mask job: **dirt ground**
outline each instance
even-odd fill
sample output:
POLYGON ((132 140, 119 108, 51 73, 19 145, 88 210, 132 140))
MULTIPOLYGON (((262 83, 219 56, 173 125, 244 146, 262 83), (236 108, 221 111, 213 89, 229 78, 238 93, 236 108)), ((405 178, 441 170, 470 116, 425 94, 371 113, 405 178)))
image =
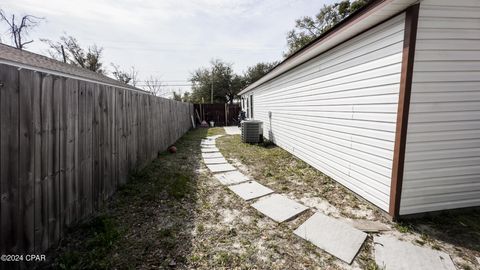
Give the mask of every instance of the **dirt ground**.
MULTIPOLYGON (((218 140, 217 145, 224 156, 241 171, 257 181, 310 207, 327 215, 349 221, 354 220, 363 220, 374 221, 388 226, 390 230, 383 233, 394 235, 401 239, 410 241, 416 245, 423 246, 428 246, 434 249, 443 251, 450 255, 458 269, 480 269, 480 265, 475 258, 480 256, 480 211, 474 210, 456 214, 449 212, 414 219, 410 219, 397 223, 391 222, 383 212, 371 204, 360 198, 330 178, 284 150, 268 142, 260 145, 242 144, 239 136, 225 136, 218 140)), ((369 241, 362 249, 360 255, 355 260, 353 267, 359 266, 363 268, 379 268, 372 262, 371 233, 369 241)))
POLYGON ((217 181, 201 161, 200 140, 208 135, 224 134, 222 128, 192 130, 176 143, 177 154, 161 153, 151 164, 136 172, 132 172, 130 182, 121 188, 98 215, 85 224, 71 229, 58 248, 49 252, 47 263, 38 266, 39 269, 59 268, 66 269, 379 269, 372 259, 372 236, 368 239, 352 265, 348 265, 296 236, 291 232, 316 211, 321 211, 334 217, 346 219, 363 219, 381 222, 391 229, 390 233, 411 241, 417 245, 424 245, 450 253, 458 269, 478 269, 474 256, 480 256, 480 215, 479 211, 456 215, 450 214, 413 220, 401 224, 391 223, 379 210, 362 200, 332 180, 275 145, 248 145, 240 143, 239 136, 224 136, 217 140, 217 146, 228 160, 243 172, 259 182, 312 208, 293 220, 278 224, 259 213, 217 181))

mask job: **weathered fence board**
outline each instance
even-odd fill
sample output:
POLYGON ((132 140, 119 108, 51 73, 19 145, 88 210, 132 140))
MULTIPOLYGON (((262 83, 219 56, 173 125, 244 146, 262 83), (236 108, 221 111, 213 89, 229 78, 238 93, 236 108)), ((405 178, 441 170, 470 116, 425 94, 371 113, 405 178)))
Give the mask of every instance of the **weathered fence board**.
POLYGON ((0 69, 0 80, 5 81, 4 85, 0 94, 0 162, 1 194, 0 219, 2 232, 5 231, 1 238, 2 254, 5 254, 5 247, 10 247, 13 251, 17 251, 16 237, 19 229, 16 224, 19 220, 19 209, 16 203, 19 197, 18 174, 18 93, 18 72, 13 67, 2 66, 0 69))
MULTIPOLYGON (((34 227, 34 251, 37 252, 42 251, 43 220, 42 211, 41 212, 43 202, 42 193, 41 163, 42 139, 41 112, 42 81, 44 76, 39 73, 34 73, 34 81, 32 90, 33 98, 32 104, 33 116, 33 124, 35 133, 34 142, 34 184, 34 227)), ((30 224, 23 225, 27 228, 30 224)))
POLYGON ((67 95, 65 90, 66 84, 65 78, 60 78, 62 85, 59 94, 58 92, 60 105, 59 124, 59 130, 60 128, 59 137, 60 146, 59 153, 60 162, 59 173, 59 194, 58 198, 59 202, 60 228, 60 236, 64 233, 66 228, 67 204, 67 191, 66 178, 67 150, 67 144, 68 140, 67 133, 67 110, 66 99, 67 95))
POLYGON ((0 64, 0 233, 0 247, 2 254, 41 253, 50 247, 55 246, 69 227, 92 215, 119 186, 126 183, 130 171, 149 162, 192 127, 190 117, 193 112, 193 105, 165 99, 138 92, 101 84, 46 74, 32 70, 0 64))
POLYGON ((19 74, 19 118, 20 122, 19 131, 20 134, 19 139, 19 188, 20 204, 18 208, 23 209, 23 213, 19 213, 19 224, 23 225, 20 229, 17 238, 19 249, 33 252, 34 232, 34 227, 29 225, 34 223, 34 168, 34 145, 33 106, 34 75, 32 72, 28 72, 21 70, 19 74))

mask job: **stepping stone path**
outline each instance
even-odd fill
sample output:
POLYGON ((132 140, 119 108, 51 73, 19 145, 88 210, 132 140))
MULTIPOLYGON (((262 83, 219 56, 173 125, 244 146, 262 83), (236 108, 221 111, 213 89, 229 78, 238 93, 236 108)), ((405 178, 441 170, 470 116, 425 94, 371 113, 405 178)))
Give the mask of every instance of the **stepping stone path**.
POLYGON ((244 182, 249 181, 249 178, 243 174, 238 171, 230 171, 232 172, 228 172, 216 174, 214 175, 223 185, 227 185, 238 184, 244 182))
POLYGON ((207 149, 212 148, 216 148, 216 146, 214 145, 202 145, 201 144, 202 148, 207 149))
POLYGON ((203 148, 201 149, 202 153, 206 153, 219 152, 219 149, 215 147, 210 147, 206 148, 203 148))
POLYGON ((224 164, 206 164, 207 167, 214 173, 221 172, 234 171, 237 169, 231 165, 227 163, 222 163, 224 164))
POLYGON ((456 269, 449 255, 443 252, 426 247, 417 246, 409 242, 402 241, 391 235, 382 235, 374 237, 375 260, 377 265, 389 270, 411 269, 434 270, 454 270, 456 269))
POLYGON ((240 197, 245 200, 250 200, 254 199, 273 193, 274 191, 269 188, 262 185, 255 181, 251 181, 240 184, 227 187, 240 197))
MULTIPOLYGON (((250 206, 279 223, 293 219, 309 208, 280 194, 276 194, 271 189, 251 180, 226 161, 215 145, 215 140, 223 135, 208 136, 200 142, 203 161, 221 184, 225 185, 238 196, 247 201, 257 200, 250 206)), ((358 253, 368 235, 364 232, 380 232, 390 230, 388 226, 377 222, 362 220, 336 219, 317 212, 308 219, 295 230, 293 233, 336 257, 350 264, 358 253)), ((437 251, 424 247, 418 247, 409 242, 403 242, 392 236, 381 235, 374 237, 375 260, 378 265, 387 269, 442 269, 449 270, 455 268, 449 255, 443 252, 437 251)), ((240 130, 236 127, 224 127, 227 134, 240 134, 240 130)))
POLYGON ((223 164, 227 163, 226 159, 222 157, 217 157, 219 158, 206 158, 204 159, 204 163, 208 165, 211 164, 223 164))
POLYGON ((202 157, 205 159, 214 158, 223 158, 223 155, 221 153, 217 152, 212 152, 214 153, 202 153, 202 157))
POLYGON ((353 260, 367 237, 367 234, 345 223, 317 212, 295 230, 294 233, 298 236, 306 240, 311 242, 318 247, 340 259, 350 264, 353 260))
POLYGON ((280 223, 293 218, 300 214, 308 209, 307 207, 294 201, 290 199, 285 196, 278 194, 273 194, 273 195, 260 199, 255 203, 252 206, 260 212, 274 220, 280 223))

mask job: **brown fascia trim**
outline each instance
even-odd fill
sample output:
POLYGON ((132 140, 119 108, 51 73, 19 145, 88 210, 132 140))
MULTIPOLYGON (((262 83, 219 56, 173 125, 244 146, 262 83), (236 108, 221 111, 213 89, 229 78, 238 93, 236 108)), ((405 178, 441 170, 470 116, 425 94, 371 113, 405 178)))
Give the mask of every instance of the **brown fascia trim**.
POLYGON ((403 178, 406 141, 411 92, 413 72, 416 39, 418 22, 419 8, 419 3, 406 9, 404 37, 403 51, 401 73, 400 87, 397 114, 396 130, 394 150, 391 183, 389 214, 393 219, 397 219, 399 215, 403 178))
MULTIPOLYGON (((313 40, 306 45, 295 52, 286 58, 275 66, 260 78, 256 81, 252 83, 242 90, 240 92, 241 96, 253 89, 246 90, 251 86, 273 71, 281 66, 285 65, 293 59, 298 57, 303 54, 309 49, 335 35, 349 25, 353 25, 364 18, 368 16, 370 12, 389 0, 370 0, 370 2, 345 18, 313 40)), ((351 39, 350 38, 332 47, 333 48, 351 39)), ((363 33, 371 29, 371 27, 359 33, 359 34, 363 33)), ((280 76, 282 73, 274 77, 274 78, 280 76)), ((293 69, 294 67, 290 68, 293 69)))

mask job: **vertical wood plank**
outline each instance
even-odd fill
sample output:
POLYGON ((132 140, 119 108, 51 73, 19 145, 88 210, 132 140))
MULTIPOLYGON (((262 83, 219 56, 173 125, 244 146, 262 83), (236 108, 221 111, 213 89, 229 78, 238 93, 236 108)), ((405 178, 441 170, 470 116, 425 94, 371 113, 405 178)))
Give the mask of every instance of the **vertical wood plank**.
POLYGON ((39 254, 42 250, 43 238, 43 213, 42 207, 43 205, 42 180, 41 168, 42 162, 42 123, 41 118, 42 108, 43 74, 35 71, 33 79, 34 80, 33 84, 32 93, 33 99, 32 104, 34 135, 34 212, 34 252, 39 254))
POLYGON ((80 166, 79 145, 80 141, 79 134, 79 82, 77 79, 76 83, 76 87, 74 90, 72 98, 72 110, 74 114, 74 127, 73 125, 75 139, 74 140, 74 169, 73 173, 74 177, 74 201, 73 206, 74 222, 76 225, 79 221, 80 215, 80 194, 79 189, 81 188, 80 183, 81 182, 79 174, 80 174, 80 166))
POLYGON ((127 109, 128 125, 128 149, 129 163, 128 165, 129 171, 133 170, 135 165, 134 156, 134 134, 135 125, 134 127, 133 100, 133 95, 134 93, 129 91, 127 94, 128 96, 127 103, 128 111, 127 109))
POLYGON ((85 184, 85 212, 87 216, 91 215, 93 211, 93 195, 92 191, 93 177, 93 168, 94 166, 92 150, 93 144, 93 125, 94 121, 93 117, 94 111, 94 103, 93 92, 95 87, 95 83, 87 83, 85 93, 85 146, 85 172, 83 180, 85 184))
POLYGON ((126 152, 126 157, 127 171, 130 172, 132 168, 131 144, 131 128, 132 130, 131 123, 131 104, 130 106, 131 98, 131 92, 129 91, 125 91, 125 124, 126 122, 125 128, 125 132, 126 152))
POLYGON ((104 85, 100 85, 100 103, 101 107, 100 126, 100 144, 99 148, 100 156, 99 154, 100 162, 100 196, 101 200, 99 200, 100 208, 103 204, 103 202, 106 198, 106 191, 108 188, 109 179, 108 170, 108 166, 107 155, 106 155, 108 147, 107 146, 108 142, 107 140, 108 136, 107 134, 108 130, 108 126, 107 115, 108 111, 106 98, 106 88, 104 85))
POLYGON ((51 75, 44 75, 42 83, 41 100, 41 179, 41 190, 42 202, 41 206, 42 228, 43 230, 41 236, 42 245, 41 243, 42 250, 46 250, 49 246, 49 239, 50 213, 52 210, 49 197, 51 194, 52 182, 51 177, 52 149, 51 131, 52 111, 52 103, 51 99, 53 90, 53 81, 51 75))
POLYGON ((17 239, 19 250, 24 251, 33 252, 34 242, 34 171, 35 133, 33 123, 33 100, 34 80, 34 71, 22 69, 19 73, 19 118, 20 122, 19 131, 19 185, 20 189, 19 196, 19 220, 18 225, 21 229, 18 234, 17 239))
POLYGON ((78 98, 78 159, 79 168, 78 169, 78 216, 81 220, 86 214, 85 207, 86 209, 86 200, 85 189, 87 169, 88 164, 87 161, 85 147, 86 149, 86 82, 82 81, 79 81, 78 98))
POLYGON ((18 170, 19 163, 18 150, 18 127, 19 123, 18 114, 19 90, 18 79, 18 72, 16 68, 4 65, 0 65, 0 82, 4 84, 0 89, 0 180, 1 184, 0 227, 1 240, 0 244, 3 254, 14 253, 18 250, 16 239, 19 229, 16 223, 20 220, 18 206, 19 193, 18 170))
POLYGON ((67 87, 65 78, 60 78, 62 85, 61 91, 58 93, 59 97, 60 106, 59 119, 59 123, 60 157, 59 180, 59 197, 60 229, 60 234, 63 235, 66 231, 67 208, 67 195, 68 191, 66 181, 67 166, 66 168, 67 160, 67 145, 68 141, 67 132, 68 115, 67 106, 67 98, 66 89, 67 87))
POLYGON ((75 183, 76 165, 76 149, 75 145, 76 135, 76 106, 77 104, 76 99, 78 87, 78 82, 73 79, 67 79, 65 91, 66 97, 66 109, 67 124, 66 131, 67 135, 66 150, 66 162, 65 166, 66 170, 66 177, 65 182, 67 191, 65 195, 66 226, 70 226, 74 224, 76 216, 75 202, 76 200, 76 187, 75 183))
POLYGON ((99 200, 101 195, 100 182, 102 177, 101 174, 100 145, 100 141, 101 143, 100 134, 101 105, 100 96, 100 85, 95 85, 93 92, 93 100, 94 104, 93 109, 93 123, 92 138, 92 142, 93 172, 92 187, 93 207, 95 210, 99 210, 99 200))
POLYGON ((125 96, 125 90, 121 89, 116 89, 117 93, 116 107, 117 131, 118 145, 118 149, 119 155, 117 159, 117 166, 118 170, 119 184, 122 185, 126 183, 127 179, 128 171, 127 156, 126 141, 125 143, 126 137, 126 118, 125 107, 126 103, 125 96))
POLYGON ((108 98, 108 121, 109 125, 108 130, 108 142, 109 150, 108 154, 109 158, 109 170, 110 178, 109 189, 107 193, 107 197, 110 197, 114 192, 117 186, 116 183, 116 170, 115 161, 117 153, 115 135, 114 137, 115 131, 115 95, 113 87, 109 86, 107 90, 108 98))
POLYGON ((49 163, 49 169, 51 173, 49 192, 49 245, 56 245, 60 238, 60 189, 59 191, 60 183, 60 155, 61 151, 60 146, 60 110, 61 106, 60 101, 61 94, 63 91, 63 79, 56 76, 52 77, 53 83, 51 101, 51 108, 52 112, 51 117, 51 129, 50 133, 51 153, 51 157, 49 156, 51 163, 49 163))
POLYGON ((132 161, 133 159, 132 167, 135 168, 138 166, 137 158, 138 156, 138 147, 137 149, 138 143, 137 139, 138 129, 137 115, 138 101, 138 93, 133 93, 132 96, 132 103, 131 107, 132 111, 132 136, 131 140, 132 146, 132 161))
POLYGON ((103 146, 103 128, 104 122, 103 118, 104 110, 104 100, 103 102, 104 94, 104 86, 100 84, 98 88, 97 99, 97 105, 98 107, 96 112, 98 117, 97 122, 98 120, 97 127, 97 152, 98 166, 97 170, 98 176, 96 185, 97 191, 96 189, 97 195, 97 210, 102 206, 101 202, 103 199, 104 176, 103 173, 104 162, 103 153, 104 153, 103 146))

